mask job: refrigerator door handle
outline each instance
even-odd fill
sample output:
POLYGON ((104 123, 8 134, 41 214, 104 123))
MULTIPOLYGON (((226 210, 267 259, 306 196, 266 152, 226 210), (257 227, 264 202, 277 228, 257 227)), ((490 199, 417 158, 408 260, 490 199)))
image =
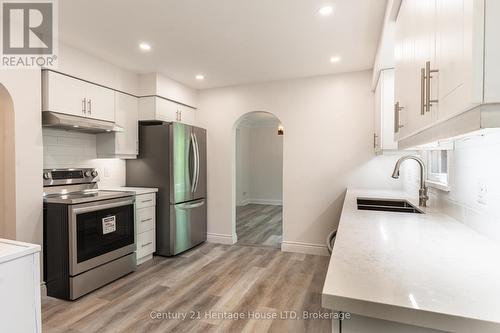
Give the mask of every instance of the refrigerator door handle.
POLYGON ((190 143, 192 148, 193 160, 193 168, 191 176, 190 174, 191 188, 191 192, 194 193, 195 191, 197 167, 197 163, 198 163, 196 155, 196 145, 195 138, 193 133, 191 133, 190 143))
POLYGON ((205 199, 201 199, 201 200, 176 205, 176 208, 183 209, 191 209, 200 207, 204 205, 205 203, 205 199))
POLYGON ((194 184, 194 188, 193 192, 196 192, 198 185, 199 181, 200 167, 200 162, 199 147, 197 138, 196 133, 193 133, 194 140, 195 144, 195 154, 196 166, 195 170, 196 172, 196 176, 194 184))

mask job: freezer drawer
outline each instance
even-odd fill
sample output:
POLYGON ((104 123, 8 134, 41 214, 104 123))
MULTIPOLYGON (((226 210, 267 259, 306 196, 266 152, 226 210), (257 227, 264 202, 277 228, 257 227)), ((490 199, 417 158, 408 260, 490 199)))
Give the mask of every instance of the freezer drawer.
POLYGON ((206 241, 207 225, 207 210, 206 199, 201 199, 174 205, 171 205, 170 228, 170 234, 171 238, 170 249, 172 255, 175 255, 191 248, 198 244, 206 241))

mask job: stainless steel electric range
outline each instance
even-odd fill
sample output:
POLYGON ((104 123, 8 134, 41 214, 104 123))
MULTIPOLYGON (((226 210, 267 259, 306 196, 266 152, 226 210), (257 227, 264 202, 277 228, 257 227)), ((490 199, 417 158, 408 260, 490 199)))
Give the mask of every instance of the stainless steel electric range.
POLYGON ((98 288, 135 270, 136 264, 134 252, 136 248, 134 226, 135 228, 135 216, 134 211, 135 197, 133 192, 102 191, 98 189, 99 176, 96 169, 46 169, 43 174, 44 186, 44 276, 48 296, 69 300, 74 300, 98 288))

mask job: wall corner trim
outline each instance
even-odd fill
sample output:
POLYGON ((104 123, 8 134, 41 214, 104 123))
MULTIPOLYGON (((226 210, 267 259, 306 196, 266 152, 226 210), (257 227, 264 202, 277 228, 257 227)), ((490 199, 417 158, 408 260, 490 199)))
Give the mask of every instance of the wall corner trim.
POLYGON ((281 250, 285 252, 291 252, 313 255, 330 256, 326 245, 320 245, 316 244, 304 243, 288 241, 283 241, 281 245, 281 250))

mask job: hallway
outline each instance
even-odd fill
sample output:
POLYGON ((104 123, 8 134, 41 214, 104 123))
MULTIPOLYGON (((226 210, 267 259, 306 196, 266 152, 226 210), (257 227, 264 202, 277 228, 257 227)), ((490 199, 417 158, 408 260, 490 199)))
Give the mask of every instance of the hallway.
POLYGON ((238 245, 266 246, 280 249, 282 240, 282 206, 272 205, 249 204, 244 206, 238 206, 236 216, 236 229, 238 237, 238 245))

